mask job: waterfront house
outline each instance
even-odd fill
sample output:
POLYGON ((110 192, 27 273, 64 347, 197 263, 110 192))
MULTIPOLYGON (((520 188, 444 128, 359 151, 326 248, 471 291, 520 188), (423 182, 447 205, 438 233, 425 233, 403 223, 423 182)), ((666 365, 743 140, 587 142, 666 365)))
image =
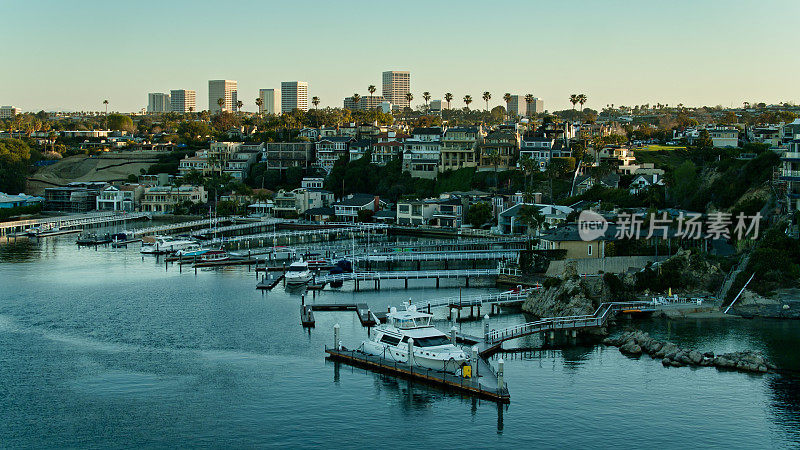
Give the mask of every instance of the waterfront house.
POLYGON ((437 209, 437 200, 431 199, 403 200, 397 202, 396 207, 396 219, 398 225, 427 225, 432 218, 437 209))
POLYGON ((380 210, 385 203, 381 201, 379 197, 368 194, 352 194, 333 205, 335 212, 336 220, 344 222, 359 222, 358 212, 368 210, 375 212, 380 210))
POLYGON ((96 209, 100 211, 123 211, 130 212, 135 211, 139 203, 144 192, 144 186, 137 184, 125 184, 118 186, 110 185, 102 190, 96 199, 96 209))
POLYGON ((664 184, 663 179, 656 174, 643 174, 635 177, 629 186, 629 192, 635 195, 644 192, 654 186, 663 186, 664 184))
POLYGON ((330 207, 335 196, 329 191, 319 188, 309 188, 301 187, 288 191, 282 190, 278 191, 274 197, 274 216, 282 218, 296 218, 302 216, 308 209, 330 207))
POLYGON ((565 250, 564 258, 571 259, 601 258, 604 257, 605 238, 601 237, 593 240, 583 240, 580 235, 576 224, 567 224, 544 231, 538 237, 540 241, 540 248, 547 250, 565 250))
POLYGON ((168 186, 157 186, 149 188, 145 191, 142 199, 141 206, 142 211, 160 214, 166 214, 174 212, 176 206, 185 202, 190 202, 195 204, 208 202, 208 195, 203 186, 191 186, 185 185, 180 187, 168 186))
POLYGON ((528 206, 536 208, 543 217, 543 222, 540 227, 546 229, 554 227, 565 222, 568 216, 573 210, 571 207, 559 205, 524 203, 518 203, 500 212, 498 216, 498 225, 502 234, 529 234, 528 226, 520 222, 519 218, 520 210, 524 207, 528 206))

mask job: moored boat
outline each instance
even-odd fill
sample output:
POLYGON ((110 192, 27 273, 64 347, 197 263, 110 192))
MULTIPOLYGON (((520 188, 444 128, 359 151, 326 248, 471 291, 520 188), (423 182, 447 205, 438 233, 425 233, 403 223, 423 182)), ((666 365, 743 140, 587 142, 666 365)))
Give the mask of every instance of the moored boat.
POLYGON ((298 285, 307 283, 312 279, 312 274, 306 261, 299 261, 291 264, 287 269, 285 275, 285 280, 288 285, 298 285))

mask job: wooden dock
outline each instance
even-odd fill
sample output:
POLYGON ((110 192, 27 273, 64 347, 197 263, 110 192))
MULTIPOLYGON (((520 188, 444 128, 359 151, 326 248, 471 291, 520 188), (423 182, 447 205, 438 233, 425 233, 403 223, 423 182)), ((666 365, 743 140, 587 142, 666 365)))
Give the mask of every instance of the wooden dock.
POLYGON ((39 232, 35 237, 49 237, 62 235, 79 233, 84 232, 82 228, 78 229, 62 230, 39 232))
POLYGON ((362 326, 367 327, 375 327, 380 321, 377 315, 373 313, 366 303, 329 303, 325 304, 313 304, 307 305, 314 311, 355 311, 362 326))
POLYGON ((466 378, 446 372, 423 368, 357 351, 342 348, 338 350, 326 346, 325 350, 328 359, 375 371, 382 372, 423 382, 427 384, 502 403, 510 403, 510 394, 502 379, 502 372, 496 372, 484 358, 478 358, 477 368, 478 376, 473 378, 466 378))
POLYGON ((313 309, 310 305, 303 304, 301 307, 301 323, 303 327, 315 327, 315 320, 314 316, 313 309))

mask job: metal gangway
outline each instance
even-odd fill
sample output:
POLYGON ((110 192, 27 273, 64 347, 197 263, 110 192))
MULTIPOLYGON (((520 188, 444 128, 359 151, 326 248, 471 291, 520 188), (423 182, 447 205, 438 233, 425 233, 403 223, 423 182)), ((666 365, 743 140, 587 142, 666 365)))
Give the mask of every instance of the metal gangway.
POLYGON ((512 290, 496 293, 490 293, 466 297, 454 296, 414 302, 409 303, 414 306, 419 310, 445 306, 458 308, 475 306, 483 304, 509 304, 520 303, 526 300, 528 295, 541 289, 541 285, 536 287, 512 290))
POLYGON ((375 254, 364 254, 348 258, 354 263, 367 262, 398 262, 411 261, 415 262, 422 261, 462 261, 485 260, 514 260, 518 258, 520 250, 512 249, 504 249, 500 250, 489 251, 429 252, 399 252, 375 254))
POLYGON ((336 227, 328 228, 306 230, 280 231, 221 238, 214 239, 212 242, 218 242, 227 243, 240 241, 276 239, 286 237, 308 237, 312 236, 327 237, 332 235, 337 236, 346 236, 351 233, 361 233, 373 230, 386 229, 388 225, 376 224, 369 224, 372 226, 359 225, 353 226, 351 223, 350 226, 337 225, 336 227))
POLYGON ((496 267, 491 269, 474 269, 440 270, 404 271, 390 271, 380 272, 376 271, 364 272, 354 272, 338 274, 332 274, 317 276, 312 280, 312 284, 327 284, 333 282, 356 281, 383 280, 402 279, 406 280, 411 279, 430 279, 459 278, 479 276, 497 276, 499 271, 496 267))
POLYGON ((209 227, 191 232, 193 236, 200 236, 217 233, 223 233, 233 231, 252 229, 256 229, 272 225, 276 225, 284 222, 283 219, 269 218, 270 219, 224 226, 220 227, 209 227))
POLYGON ((201 226, 208 226, 210 227, 216 224, 229 222, 233 219, 226 217, 220 217, 222 218, 203 219, 159 225, 132 230, 130 233, 134 236, 138 237, 155 234, 175 232, 184 229, 189 229, 201 226))

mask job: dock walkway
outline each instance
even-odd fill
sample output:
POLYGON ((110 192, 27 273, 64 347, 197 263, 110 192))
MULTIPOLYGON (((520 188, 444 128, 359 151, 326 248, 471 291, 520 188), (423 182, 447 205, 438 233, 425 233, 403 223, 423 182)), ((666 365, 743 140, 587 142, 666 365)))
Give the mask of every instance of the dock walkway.
POLYGON ((440 279, 457 278, 463 278, 467 279, 467 284, 470 277, 483 276, 496 276, 500 273, 498 268, 491 269, 468 269, 446 270, 399 271, 391 271, 379 272, 375 271, 365 272, 354 272, 338 274, 332 274, 317 276, 312 279, 312 284, 327 284, 333 282, 355 281, 357 290, 361 281, 376 281, 376 289, 380 289, 380 280, 405 280, 407 288, 408 280, 413 279, 435 279, 438 288, 440 279))
POLYGON ((37 228, 40 231, 54 230, 55 229, 64 230, 78 227, 82 228, 94 226, 108 225, 151 217, 149 213, 139 212, 122 213, 116 212, 106 212, 104 213, 93 213, 70 215, 36 219, 13 221, 0 223, 0 236, 10 235, 16 233, 27 232, 37 228))

